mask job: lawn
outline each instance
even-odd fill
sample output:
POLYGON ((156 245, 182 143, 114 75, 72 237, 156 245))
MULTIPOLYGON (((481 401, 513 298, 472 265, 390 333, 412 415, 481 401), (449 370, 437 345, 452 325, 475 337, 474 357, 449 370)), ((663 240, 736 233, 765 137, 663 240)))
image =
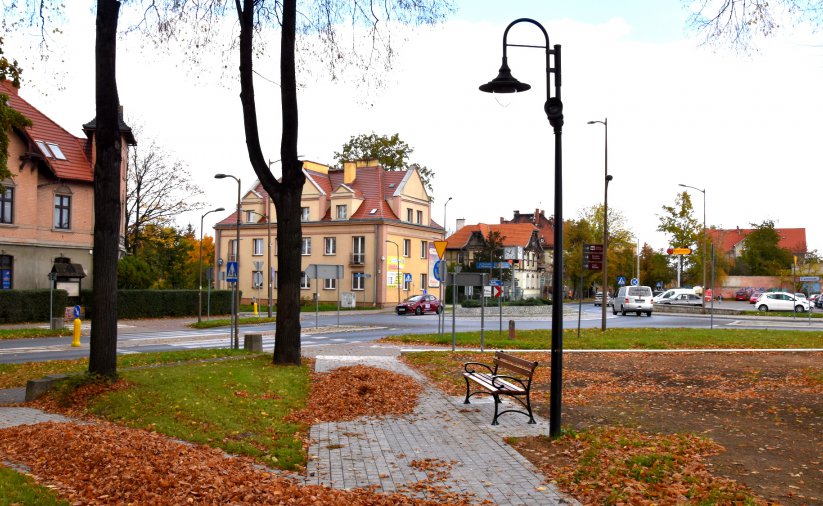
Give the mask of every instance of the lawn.
MULTIPOLYGON (((614 328, 603 332, 599 329, 582 329, 579 338, 576 329, 565 329, 563 336, 563 347, 567 350, 581 350, 642 349, 654 350, 696 348, 737 348, 752 349, 775 348, 823 348, 823 331, 799 331, 748 329, 653 328, 614 328)), ((510 340, 506 331, 501 334, 496 330, 485 332, 484 345, 486 349, 549 349, 551 344, 551 330, 523 330, 516 332, 516 339, 510 340)), ((441 336, 434 334, 411 334, 388 336, 381 341, 394 343, 452 345, 452 336, 448 332, 441 336)), ((480 347, 480 332, 456 332, 456 344, 460 347, 480 347)))
POLYGON ((55 493, 48 489, 47 487, 36 484, 31 478, 11 469, 0 465, 0 506, 68 506, 69 502, 58 499, 55 493))

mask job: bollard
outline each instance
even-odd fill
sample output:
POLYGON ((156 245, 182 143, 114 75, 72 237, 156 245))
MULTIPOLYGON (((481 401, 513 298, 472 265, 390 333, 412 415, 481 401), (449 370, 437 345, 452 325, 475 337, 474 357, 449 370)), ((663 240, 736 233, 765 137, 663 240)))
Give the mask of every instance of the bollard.
POLYGON ((81 320, 77 317, 73 322, 73 337, 71 345, 73 347, 80 347, 80 342, 81 320))
POLYGON ((514 340, 515 338, 515 321, 513 320, 509 320, 508 331, 508 339, 510 340, 514 340))
POLYGON ((255 317, 257 317, 259 316, 258 309, 258 304, 259 303, 255 302, 253 304, 253 312, 255 317))

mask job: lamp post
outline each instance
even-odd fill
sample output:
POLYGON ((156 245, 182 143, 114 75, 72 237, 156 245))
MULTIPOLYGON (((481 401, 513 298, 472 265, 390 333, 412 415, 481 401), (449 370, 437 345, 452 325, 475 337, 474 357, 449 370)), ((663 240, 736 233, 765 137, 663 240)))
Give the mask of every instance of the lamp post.
MULTIPOLYGON (((453 197, 449 197, 444 204, 443 233, 443 240, 446 241, 447 231, 447 206, 449 202, 453 199, 453 197)), ((440 302, 445 305, 444 298, 444 287, 447 277, 443 275, 443 280, 440 284, 440 302)), ((438 320, 438 324, 441 328, 445 328, 445 313, 443 312, 438 320)))
POLYGON ((609 183, 613 178, 608 173, 608 128, 607 117, 602 121, 598 120, 588 121, 587 124, 603 124, 605 129, 604 167, 605 165, 604 202, 603 233, 603 283, 601 305, 602 309, 601 322, 601 331, 605 332, 607 327, 606 322, 606 314, 608 291, 608 190, 609 183))
POLYGON ((203 251, 202 243, 203 237, 203 229, 204 217, 210 213, 224 211, 223 206, 209 211, 201 215, 200 233, 199 250, 199 277, 198 300, 198 323, 201 323, 202 313, 202 301, 203 267, 203 257, 202 259, 203 251))
POLYGON ((234 322, 234 327, 232 332, 233 340, 233 347, 239 350, 239 305, 240 301, 239 294, 239 274, 240 270, 239 259, 240 227, 241 203, 241 183, 239 178, 229 174, 218 173, 214 176, 216 179, 233 178, 237 183, 236 221, 235 261, 237 266, 238 281, 235 282, 234 305, 234 315, 232 315, 234 322))
POLYGON ((550 48, 549 37, 544 27, 538 22, 529 18, 519 18, 510 23, 504 31, 502 63, 497 77, 478 88, 482 91, 492 93, 511 93, 527 91, 531 86, 514 78, 507 63, 507 46, 545 49, 546 59, 547 98, 543 108, 554 131, 555 142, 554 179, 554 238, 552 288, 552 317, 550 411, 550 436, 555 437, 560 435, 561 426, 562 366, 563 271, 562 248, 562 142, 563 106, 560 95, 561 81, 561 48, 559 44, 550 48), (545 37, 545 46, 507 44, 508 31, 515 25, 522 22, 531 23, 539 28, 545 37), (551 92, 551 73, 554 73, 554 97, 551 92), (554 58, 554 68, 551 64, 552 54, 554 58))
POLYGON ((401 301, 400 296, 400 284, 401 276, 400 267, 399 250, 399 246, 396 242, 389 240, 385 241, 394 245, 396 249, 397 276, 396 281, 397 285, 397 289, 398 305, 401 301))
POLYGON ((683 184, 679 184, 679 186, 696 190, 703 194, 703 229, 702 274, 702 284, 703 286, 702 305, 705 310, 706 304, 706 264, 707 244, 706 221, 706 189, 700 189, 693 186, 683 184))

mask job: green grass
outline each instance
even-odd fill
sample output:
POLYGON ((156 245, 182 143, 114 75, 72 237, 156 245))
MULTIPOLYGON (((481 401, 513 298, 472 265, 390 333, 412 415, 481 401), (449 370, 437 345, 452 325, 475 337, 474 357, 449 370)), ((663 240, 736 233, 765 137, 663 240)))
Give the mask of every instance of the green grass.
MULTIPOLYGON (((200 329, 209 328, 222 327, 226 326, 227 327, 231 325, 231 318, 219 318, 221 319, 202 320, 200 323, 196 322, 187 325, 190 327, 200 329)), ((247 325, 267 323, 275 322, 276 318, 274 317, 270 318, 262 316, 258 317, 239 317, 239 325, 247 325)))
MULTIPOLYGON (((772 348, 823 348, 823 331, 797 331, 766 329, 713 329, 687 328, 616 328, 603 332, 599 329, 581 329, 581 337, 577 338, 577 329, 565 329, 563 339, 565 349, 677 349, 700 348, 742 348, 749 349, 772 348)), ((484 346, 490 349, 550 349, 551 330, 517 330, 516 339, 509 341, 507 330, 500 336, 497 330, 485 331, 484 346)), ((429 344, 452 345, 452 335, 447 332, 442 337, 435 334, 410 334, 385 337, 384 341, 411 344, 429 344)), ((456 340, 457 346, 478 347, 480 343, 480 332, 457 332, 456 340)))
POLYGON ((812 319, 823 318, 823 312, 807 312, 797 313, 790 311, 772 311, 762 312, 755 310, 747 310, 741 312, 741 315, 767 317, 791 317, 807 319, 811 316, 812 319))
MULTIPOLYGON (((76 360, 63 360, 9 364, 0 364, 0 388, 13 388, 25 386, 28 380, 35 379, 54 374, 75 373, 82 373, 88 369, 88 359, 78 359, 76 360)), ((117 357, 117 365, 119 369, 198 360, 235 356, 249 355, 249 352, 242 350, 233 350, 227 349, 204 349, 157 352, 123 355, 117 357)))
POLYGON ((0 466, 0 506, 38 506, 67 505, 70 503, 58 499, 57 495, 49 489, 35 483, 31 478, 6 467, 0 466))
POLYGON ((49 337, 72 336, 73 332, 73 328, 69 327, 68 328, 53 330, 46 328, 30 328, 8 329, 0 329, 0 340, 5 339, 35 338, 40 337, 49 337))
POLYGON ((247 360, 184 364, 179 366, 126 371, 120 376, 134 385, 130 388, 107 393, 94 401, 89 408, 92 413, 121 424, 153 430, 177 438, 221 448, 230 453, 252 456, 268 466, 291 470, 304 466, 306 462, 301 435, 308 427, 283 420, 285 415, 305 406, 310 386, 308 366, 274 366, 269 356, 261 356, 247 360))

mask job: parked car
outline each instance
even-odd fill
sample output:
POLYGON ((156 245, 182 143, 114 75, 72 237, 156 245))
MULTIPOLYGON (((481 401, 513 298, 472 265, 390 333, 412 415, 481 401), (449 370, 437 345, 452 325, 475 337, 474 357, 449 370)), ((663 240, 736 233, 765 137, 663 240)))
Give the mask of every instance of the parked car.
POLYGON ((755 304, 758 310, 762 312, 773 311, 787 311, 804 312, 809 310, 809 304, 805 297, 801 299, 796 297, 794 294, 786 292, 765 292, 760 296, 755 304))
POLYGON ((414 313, 416 315, 421 315, 427 312, 439 314, 443 311, 443 307, 439 300, 434 295, 416 295, 408 298, 396 306, 396 313, 399 315, 414 313))
POLYGON ((754 291, 750 288, 741 288, 735 292, 735 301, 749 301, 754 291))
MULTIPOLYGON (((594 305, 597 306, 601 306, 602 302, 602 292, 597 292, 594 299, 594 305)), ((612 306, 613 301, 611 295, 607 294, 606 302, 606 306, 612 306)))
POLYGON ((634 312, 639 316, 643 313, 650 317, 652 315, 653 307, 652 289, 647 286, 622 286, 613 301, 612 309, 614 315, 618 315, 618 307, 621 315, 626 315, 627 312, 634 312))
POLYGON ((686 288, 674 288, 665 291, 658 295, 653 297, 654 303, 661 303, 678 295, 683 294, 690 294, 697 295, 694 289, 686 288))
POLYGON ((816 293, 811 295, 808 298, 810 305, 816 305, 816 303, 820 296, 821 295, 816 293))
POLYGON ((669 305, 692 306, 702 306, 702 302, 701 297, 693 293, 680 293, 669 298, 661 300, 658 304, 669 305))
POLYGON ((815 301, 815 307, 818 308, 823 308, 823 295, 820 295, 815 301))
POLYGON ((764 292, 759 290, 754 292, 753 292, 750 298, 749 299, 750 304, 755 304, 759 298, 764 292))

